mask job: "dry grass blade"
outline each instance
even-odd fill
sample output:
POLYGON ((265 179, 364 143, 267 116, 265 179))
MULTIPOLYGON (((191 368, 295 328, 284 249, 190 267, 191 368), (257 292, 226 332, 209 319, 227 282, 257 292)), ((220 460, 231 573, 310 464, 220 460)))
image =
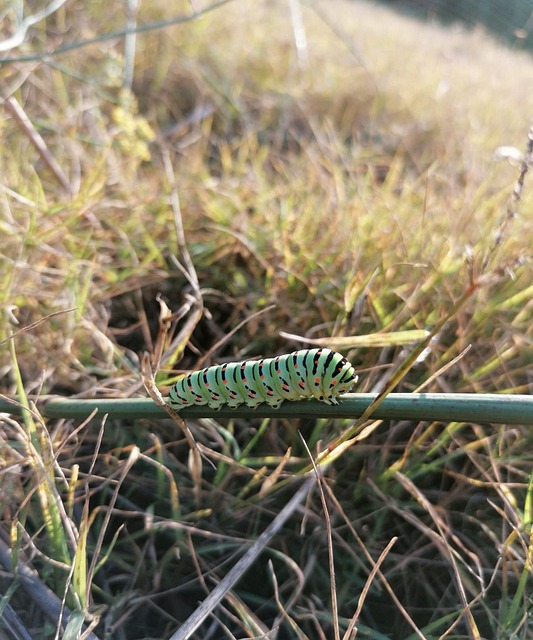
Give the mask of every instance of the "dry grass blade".
MULTIPOLYGON (((13 575, 17 577, 25 591, 28 593, 29 597, 43 612, 52 623, 64 627, 68 624, 71 613, 65 605, 42 581, 38 574, 29 567, 19 558, 15 569, 13 575)), ((12 565, 11 549, 0 537, 0 561, 6 572, 13 572, 12 565)), ((90 632, 86 637, 89 640, 98 640, 98 636, 90 632)))
MULTIPOLYGON (((259 617, 253 612, 251 608, 244 603, 242 599, 230 591, 226 594, 227 607, 221 604, 221 609, 227 609, 231 608, 245 624, 250 636, 250 640, 269 640, 275 635, 270 633, 266 625, 262 623, 259 617)), ((220 625, 229 638, 233 635, 230 629, 225 625, 220 625)))
MULTIPOLYGON (((162 147, 162 155, 167 181, 170 187, 170 199, 172 207, 174 224, 178 247, 178 254, 184 262, 183 267, 178 258, 172 256, 173 262, 186 277, 192 289, 192 308, 193 312, 188 318, 185 324, 169 346, 166 354, 163 358, 163 362, 175 362, 179 360, 192 334, 203 314, 204 306, 197 274, 187 246, 178 192, 168 149, 162 147)), ((183 315, 186 310, 182 310, 179 315, 183 315)))
POLYGON ((325 497, 323 486, 324 479, 323 476, 323 468, 319 469, 304 439, 300 434, 304 446, 310 459, 317 482, 324 517, 326 525, 326 530, 328 553, 328 559, 330 583, 330 588, 332 612, 333 629, 335 640, 340 640, 340 630, 338 616, 338 607, 336 587, 334 552, 332 534, 331 520, 325 497))
POLYGON ((141 365, 142 369, 143 383, 148 393, 154 402, 159 406, 176 422, 183 433, 189 446, 189 466, 195 487, 196 501, 199 506, 201 499, 202 469, 202 458, 201 453, 190 429, 178 412, 174 411, 164 400, 155 383, 150 363, 150 356, 146 352, 143 356, 141 365))
MULTIPOLYGON (((405 476, 401 472, 396 472, 396 476, 404 488, 412 494, 428 512, 438 530, 439 534, 431 534, 429 529, 425 528, 426 533, 432 537, 442 551, 448 558, 453 569, 453 577, 464 608, 463 613, 468 621, 471 637, 477 640, 481 640, 481 636, 471 610, 471 605, 468 601, 462 579, 462 576, 457 563, 457 553, 452 547, 449 541, 450 534, 445 531, 447 526, 431 504, 419 489, 405 476)), ((455 623, 459 622, 461 615, 455 623)))
POLYGON ((301 595, 304 589, 306 580, 305 568, 301 568, 299 564, 286 556, 283 557, 296 577, 297 581, 296 587, 286 602, 282 602, 277 578, 272 561, 269 560, 268 567, 272 582, 274 586, 274 596, 280 612, 277 617, 271 624, 271 628, 274 634, 282 621, 287 620, 295 634, 305 638, 307 637, 294 619, 289 613, 301 595))
POLYGON ((393 538, 387 545, 373 565, 372 569, 369 574, 363 589, 358 599, 358 603, 357 608, 342 639, 343 640, 351 640, 357 636, 357 621, 361 613, 365 599, 371 587, 374 578, 380 571, 380 567, 395 543, 397 539, 393 538))
MULTIPOLYGON (((307 635, 303 633, 296 622, 291 616, 287 608, 283 603, 279 591, 279 587, 273 564, 271 560, 269 560, 268 565, 269 570, 274 589, 274 596, 276 604, 280 611, 280 618, 287 622, 295 636, 295 640, 309 640, 307 635)), ((274 624, 272 631, 273 635, 277 634, 278 630, 274 624)))
POLYGON ((51 153, 42 137, 37 131, 21 106, 14 97, 7 97, 4 102, 5 105, 14 118, 19 127, 24 131, 31 143, 36 149, 47 166, 67 193, 71 195, 71 187, 69 179, 51 153))
POLYGON ((224 577, 209 595, 179 629, 168 640, 188 640, 198 628, 211 614, 241 577, 251 566, 272 538, 280 531, 284 524, 310 492, 315 483, 315 478, 308 478, 270 524, 265 529, 244 555, 224 577))
POLYGON ((231 337, 240 331, 248 323, 257 319, 261 315, 269 312, 276 307, 275 305, 271 305, 263 309, 262 309, 244 319, 244 320, 226 334, 209 349, 198 361, 196 365, 198 369, 203 367, 205 361, 210 359, 214 353, 215 353, 225 344, 229 341, 231 337))
MULTIPOLYGON (((425 640, 425 636, 418 627, 394 592, 386 577, 368 550, 363 541, 355 529, 353 524, 345 512, 344 508, 335 495, 332 489, 326 484, 325 486, 330 499, 335 506, 337 512, 341 514, 343 519, 362 553, 372 567, 372 575, 374 575, 374 569, 384 587, 408 624, 415 634, 421 640, 425 640)), ((390 549, 397 540, 396 536, 388 542, 386 549, 390 549)), ((358 608, 355 614, 360 614, 360 605, 363 601, 361 593, 358 603, 358 608)), ((357 622, 358 616, 354 614, 350 623, 357 622)), ((367 578, 365 585, 365 590, 369 587, 370 582, 367 578)), ((380 555, 380 559, 385 557, 382 551, 380 555)))
POLYGON ((427 338, 430 333, 426 330, 407 330, 405 331, 397 331, 355 336, 336 336, 325 338, 311 339, 281 331, 278 335, 289 340, 295 340, 301 343, 337 349, 365 348, 382 347, 396 345, 404 345, 418 342, 427 338))
MULTIPOLYGON (((320 463, 328 461, 331 455, 337 456, 339 452, 334 451, 341 445, 344 452, 345 446, 348 442, 355 443, 360 439, 357 435, 358 430, 364 429, 364 437, 368 437, 371 431, 368 425, 363 427, 364 423, 368 420, 388 395, 402 380, 416 363, 419 356, 429 344, 432 338, 438 334, 442 329, 459 311, 472 296, 479 287, 472 282, 449 311, 442 316, 427 334, 427 337, 414 347, 407 357, 403 360, 387 382, 382 390, 357 421, 329 446, 323 457, 319 458, 320 463)), ((379 424, 374 423, 374 428, 379 424)))
POLYGON ((52 318, 58 316, 76 311, 76 308, 70 308, 51 313, 27 326, 21 328, 11 334, 6 338, 0 341, 0 347, 4 344, 9 340, 15 339, 18 336, 24 333, 32 331, 39 327, 42 323, 46 322, 52 318))

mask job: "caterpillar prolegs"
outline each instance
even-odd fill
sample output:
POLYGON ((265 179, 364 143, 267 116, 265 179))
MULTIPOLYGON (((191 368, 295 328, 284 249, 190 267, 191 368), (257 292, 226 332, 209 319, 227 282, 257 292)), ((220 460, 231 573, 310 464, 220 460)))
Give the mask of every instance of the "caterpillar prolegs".
POLYGON ((173 385, 169 393, 169 406, 178 410, 184 407, 195 405, 207 405, 211 408, 217 409, 224 405, 235 408, 244 403, 253 409, 262 403, 266 403, 274 408, 278 408, 284 400, 292 401, 309 398, 314 398, 328 404, 338 404, 337 396, 349 391, 358 378, 353 367, 341 354, 325 348, 307 350, 300 350, 285 355, 254 361, 244 361, 213 366, 188 374, 173 385))

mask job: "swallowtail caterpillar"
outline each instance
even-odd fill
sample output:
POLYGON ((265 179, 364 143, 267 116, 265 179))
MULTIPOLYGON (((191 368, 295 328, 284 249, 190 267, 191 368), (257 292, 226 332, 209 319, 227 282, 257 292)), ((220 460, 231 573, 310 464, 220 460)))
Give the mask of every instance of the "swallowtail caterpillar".
POLYGON ((353 367, 340 353, 324 348, 300 350, 284 355, 260 360, 229 363, 209 367, 189 374, 179 380, 171 388, 169 394, 169 405, 176 410, 193 405, 207 405, 211 408, 217 409, 225 405, 234 409, 243 403, 252 409, 265 402, 273 408, 278 408, 284 400, 294 401, 304 399, 314 398, 327 404, 338 404, 337 396, 349 391, 358 378, 353 367))

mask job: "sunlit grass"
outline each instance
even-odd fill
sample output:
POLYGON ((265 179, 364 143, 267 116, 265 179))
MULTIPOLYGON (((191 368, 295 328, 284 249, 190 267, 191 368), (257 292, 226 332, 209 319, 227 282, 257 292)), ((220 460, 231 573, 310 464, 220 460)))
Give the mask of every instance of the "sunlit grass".
MULTIPOLYGON (((482 33, 413 22, 368 3, 342 2, 302 5, 308 57, 297 56, 288 4, 236 2, 182 25, 137 35, 133 89, 120 87, 127 61, 120 38, 76 49, 46 61, 4 64, 0 74, 6 94, 16 98, 68 180, 68 191, 5 108, 1 114, 0 341, 21 328, 36 324, 2 345, 0 391, 23 402, 43 394, 89 397, 143 396, 139 356, 155 351, 159 332, 158 292, 178 316, 170 326, 179 343, 165 344, 158 381, 169 382, 220 343, 207 363, 285 352, 297 346, 280 332, 318 338, 432 329, 469 290, 470 294, 397 389, 411 391, 463 353, 457 362, 432 380, 426 391, 531 393, 531 195, 527 179, 516 218, 506 214, 519 168, 493 159, 497 145, 527 145, 532 60, 523 53, 504 50, 482 33), (189 252, 200 287, 184 276, 189 252), (179 219, 185 227, 185 246, 180 239, 179 219)), ((351 431, 352 421, 198 420, 189 424, 203 456, 199 467, 175 423, 97 419, 83 426, 72 420, 45 420, 35 411, 22 420, 0 419, 2 555, 36 571, 30 599, 3 577, 3 612, 17 613, 34 637, 53 638, 61 604, 82 615, 98 638, 170 637, 235 562, 235 553, 260 535, 295 492, 293 479, 310 463, 300 432, 314 456, 351 431), (57 600, 43 598, 45 585, 57 600)), ((216 611, 215 638, 267 634, 279 626, 278 638, 333 637, 335 616, 343 633, 354 615, 360 634, 370 637, 527 637, 531 603, 531 437, 526 428, 470 424, 396 422, 371 425, 356 446, 343 448, 326 472, 331 530, 318 496, 310 497, 216 611), (334 566, 337 612, 332 609, 330 570, 334 566), (328 560, 327 536, 333 540, 333 566, 328 560)), ((48 19, 47 30, 31 32, 23 53, 42 51, 124 25, 123 6, 93 3, 76 13, 70 7, 48 19)), ((360 373, 359 392, 382 388, 411 352, 409 345, 380 343, 379 347, 345 349, 360 373)), ((139 23, 169 17, 167 7, 153 2, 140 8, 139 23)), ((195 637, 207 638, 209 621, 195 637)))

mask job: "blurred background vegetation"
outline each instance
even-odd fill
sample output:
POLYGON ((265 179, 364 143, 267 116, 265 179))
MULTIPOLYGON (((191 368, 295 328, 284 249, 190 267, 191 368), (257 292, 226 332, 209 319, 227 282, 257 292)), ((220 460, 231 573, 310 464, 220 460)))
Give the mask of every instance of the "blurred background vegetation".
POLYGON ((445 23, 461 23, 470 27, 481 25, 493 34, 505 41, 513 47, 531 49, 533 45, 533 39, 531 35, 533 24, 533 2, 529 0, 486 0, 482 2, 475 0, 382 0, 383 3, 393 8, 424 19, 437 19, 445 23))
MULTIPOLYGON (((520 34, 508 48, 482 27, 488 11, 465 18, 457 3, 419 3, 419 18, 371 2, 202 2, 83 3, 58 0, 46 6, 36 2, 5 5, 0 30, 0 208, 1 392, 24 403, 48 393, 78 398, 144 396, 139 359, 147 350, 160 365, 156 378, 163 393, 176 376, 205 364, 284 353, 301 346, 280 331, 312 338, 431 328, 448 313, 449 320, 397 389, 403 391, 471 392, 532 393, 532 194, 527 178, 519 199, 512 196, 531 127, 533 63, 520 34), (174 314, 168 338, 161 342, 159 294, 174 314), (464 292, 471 293, 463 306, 451 313, 464 292)), ((287 481, 309 463, 299 432, 314 455, 352 424, 348 421, 226 420, 198 420, 189 424, 207 459, 198 482, 182 432, 171 420, 45 420, 35 408, 23 418, 0 416, 2 545, 11 561, 0 578, 4 631, 10 637, 53 638, 58 612, 41 597, 29 596, 10 571, 26 566, 37 585, 72 610, 71 626, 86 621, 99 638, 165 638, 175 631, 234 562, 234 554, 259 535, 295 491, 287 481)), ((532 436, 527 427, 484 424, 393 421, 372 426, 365 440, 346 450, 327 471, 331 528, 315 495, 292 519, 195 638, 334 638, 336 619, 344 633, 355 616, 359 636, 373 638, 531 638, 531 500, 532 436), (332 610, 327 538, 334 548, 338 611, 332 610), (372 567, 392 539, 378 573, 372 567)), ((380 391, 409 353, 409 346, 343 349, 360 374, 359 391, 380 391)), ((513 3, 513 29, 529 29, 523 3, 513 3)))

